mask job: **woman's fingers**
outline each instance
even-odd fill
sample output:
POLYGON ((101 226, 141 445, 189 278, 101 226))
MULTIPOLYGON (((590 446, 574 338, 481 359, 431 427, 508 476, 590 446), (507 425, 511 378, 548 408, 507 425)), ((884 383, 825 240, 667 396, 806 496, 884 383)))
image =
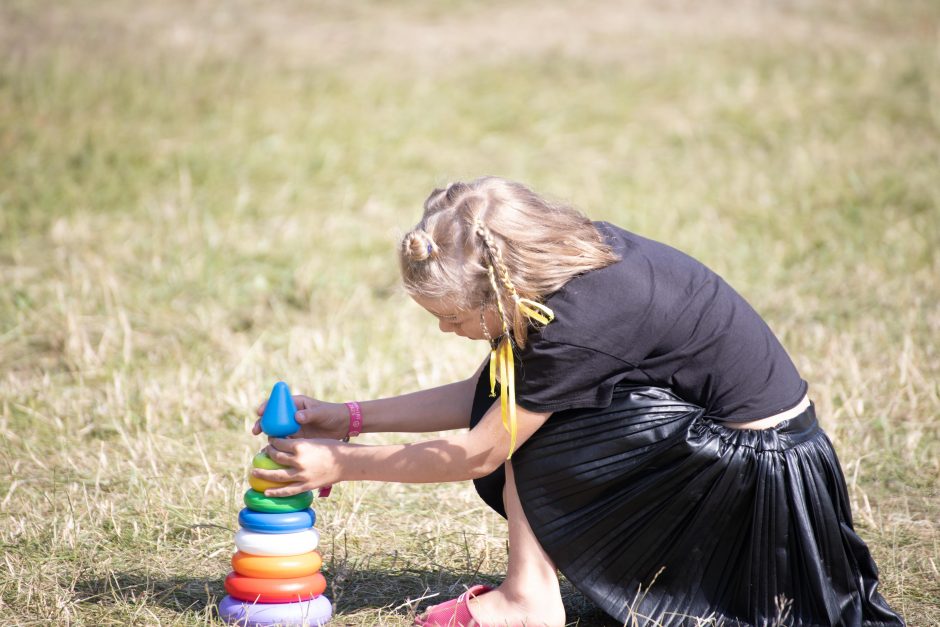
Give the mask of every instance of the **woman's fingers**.
POLYGON ((269 438, 269 446, 274 448, 280 451, 292 453, 295 452, 300 440, 287 438, 269 438))
POLYGON ((270 459, 281 465, 294 467, 297 463, 293 455, 290 454, 277 449, 270 445, 268 445, 264 450, 270 459))
POLYGON ((333 461, 333 450, 337 445, 328 441, 279 438, 270 438, 265 450, 267 457, 286 468, 275 470, 257 469, 251 470, 251 477, 284 484, 264 491, 267 496, 276 497, 288 496, 338 482, 340 478, 333 461))
POLYGON ((321 404, 314 399, 304 396, 297 396, 295 399, 295 403, 298 409, 297 413, 295 415, 295 420, 302 425, 312 421, 317 413, 317 406, 321 404))
POLYGON ((286 483, 293 482, 297 480, 298 471, 294 469, 268 470, 266 469, 255 468, 252 471, 252 475, 258 478, 273 482, 286 483))
MULTIPOLYGON (((301 409, 305 409, 314 405, 316 401, 309 397, 302 395, 293 395, 292 398, 296 407, 301 409)), ((256 412, 258 416, 262 416, 265 410, 267 404, 267 400, 265 400, 257 407, 256 412)))
POLYGON ((303 395, 295 395, 292 397, 296 407, 301 408, 305 408, 313 404, 315 400, 303 395))
POLYGON ((314 486, 308 486, 307 484, 298 482, 279 488, 273 488, 265 490, 264 495, 270 497, 283 497, 290 496, 311 490, 314 486))
POLYGON ((324 426, 322 412, 314 409, 308 409, 306 410, 298 411, 295 418, 298 423, 302 425, 309 425, 312 427, 320 427, 324 426))
POLYGON ((255 435, 260 435, 262 431, 260 419, 256 420, 252 428, 252 434, 255 435))

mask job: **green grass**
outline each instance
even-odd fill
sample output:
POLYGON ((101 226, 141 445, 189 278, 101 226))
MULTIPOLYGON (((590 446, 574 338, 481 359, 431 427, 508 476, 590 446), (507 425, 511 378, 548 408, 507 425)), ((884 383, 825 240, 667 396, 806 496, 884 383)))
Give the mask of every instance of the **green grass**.
MULTIPOLYGON (((398 286, 394 247, 434 185, 488 173, 519 179, 586 212, 680 247, 717 269, 765 315, 800 367, 844 464, 858 526, 881 567, 883 593, 913 626, 940 623, 940 307, 940 78, 936 45, 940 8, 934 3, 708 3, 669 9, 649 1, 631 7, 587 1, 553 9, 537 3, 366 4, 281 2, 66 2, 13 1, 0 6, 0 569, 0 624, 210 624, 226 572, 247 465, 259 442, 247 433, 252 409, 278 377, 305 393, 334 400, 394 394, 467 376, 482 356, 481 347, 444 337, 398 286)), ((342 625, 410 625, 414 599, 436 592, 443 599, 476 581, 498 581, 505 566, 505 528, 466 485, 343 484, 318 508, 328 578, 342 625)), ((601 615, 573 590, 565 588, 571 624, 602 624, 601 615)))

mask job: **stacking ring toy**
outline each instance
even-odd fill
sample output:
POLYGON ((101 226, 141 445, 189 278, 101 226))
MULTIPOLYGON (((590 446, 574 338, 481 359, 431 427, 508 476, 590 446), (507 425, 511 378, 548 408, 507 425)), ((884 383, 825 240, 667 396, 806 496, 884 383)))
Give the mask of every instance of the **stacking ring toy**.
POLYGON ((262 493, 267 489, 277 488, 287 486, 288 482, 276 482, 249 475, 248 479, 251 488, 258 492, 262 493))
POLYGON ((326 580, 322 573, 316 573, 308 576, 286 579, 269 579, 245 577, 232 571, 223 582, 226 592, 233 597, 245 601, 263 603, 287 603, 311 599, 323 593, 326 588, 326 580))
POLYGON ((240 529, 235 535, 235 543, 239 551, 259 556, 277 556, 298 555, 310 552, 317 548, 319 537, 319 532, 312 528, 301 531, 279 534, 258 533, 240 529))
POLYGON ((219 614, 223 621, 245 627, 266 627, 270 625, 302 625, 306 627, 322 627, 332 618, 332 607, 328 598, 321 595, 311 600, 292 603, 264 604, 241 601, 226 595, 218 606, 219 614))
POLYGON ((239 513, 238 520, 240 526, 250 531, 265 533, 287 533, 310 528, 314 526, 316 519, 316 513, 311 509, 306 509, 294 512, 280 513, 269 513, 257 512, 244 507, 239 513))
POLYGON ((253 489, 249 489, 244 496, 245 505, 250 509, 255 511, 271 513, 281 513, 298 511, 308 508, 312 502, 313 496, 311 490, 294 495, 285 497, 266 497, 264 494, 253 489))
POLYGON ((287 556, 261 556, 253 555, 239 551, 233 555, 231 561, 234 571, 239 574, 248 577, 270 579, 292 578, 305 576, 314 574, 319 571, 322 565, 322 559, 319 553, 315 551, 301 555, 287 556))
POLYGON ((285 469, 289 467, 281 465, 274 461, 263 451, 255 455, 252 460, 252 467, 271 470, 285 469))

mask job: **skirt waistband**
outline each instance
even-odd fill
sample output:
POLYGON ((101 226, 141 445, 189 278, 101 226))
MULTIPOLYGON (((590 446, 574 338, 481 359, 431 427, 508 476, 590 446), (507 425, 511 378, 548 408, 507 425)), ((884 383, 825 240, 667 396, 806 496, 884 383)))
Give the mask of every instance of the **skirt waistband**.
POLYGON ((743 446, 765 451, 784 450, 791 448, 809 440, 820 430, 815 411, 815 404, 811 401, 809 407, 796 416, 767 429, 737 429, 728 427, 719 421, 702 416, 700 423, 711 432, 717 434, 725 442, 738 446, 743 446))

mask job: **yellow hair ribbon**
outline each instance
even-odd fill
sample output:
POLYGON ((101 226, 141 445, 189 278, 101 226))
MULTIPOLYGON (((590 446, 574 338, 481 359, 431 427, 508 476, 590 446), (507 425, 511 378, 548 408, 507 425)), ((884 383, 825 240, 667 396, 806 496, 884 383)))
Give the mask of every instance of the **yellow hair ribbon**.
MULTIPOLYGON (((496 347, 491 346, 490 365, 490 397, 495 397, 495 384, 498 369, 501 386, 500 401, 503 426, 510 433, 510 447, 507 459, 511 459, 516 447, 517 437, 517 416, 514 355, 509 332, 504 323, 504 333, 502 339, 496 347)), ((520 312, 528 317, 546 325, 554 319, 554 314, 550 308, 531 300, 517 297, 515 301, 520 312)), ((502 314, 501 303, 499 308, 502 314)))
POLYGON ((498 366, 501 389, 500 394, 500 405, 502 422, 504 427, 510 435, 510 450, 507 459, 511 459, 512 454, 515 450, 517 438, 517 410, 515 396, 515 386, 514 377, 515 373, 514 356, 511 341, 508 334, 503 336, 497 348, 493 349, 491 356, 490 369, 493 374, 498 366))
POLYGON ((511 343, 507 337, 505 344, 505 354, 504 361, 508 373, 507 378, 507 383, 509 414, 509 425, 505 425, 505 417, 504 420, 504 426, 507 426, 510 436, 510 450, 507 459, 511 459, 512 454, 515 450, 517 437, 517 426, 516 407, 514 377, 514 358, 511 343))
POLYGON ((497 355, 497 351, 495 347, 491 345, 489 369, 490 391, 489 398, 495 398, 495 389, 497 369, 497 363, 498 359, 497 355))
MULTIPOLYGON (((496 298, 496 302, 503 328, 502 340, 495 346, 491 343, 490 366, 490 397, 495 397, 495 384, 498 369, 501 386, 500 399, 501 416, 503 425, 510 435, 510 447, 507 459, 511 459, 517 440, 517 413, 515 384, 514 377, 515 373, 514 356, 506 315, 500 297, 492 263, 487 263, 488 276, 496 298)), ((506 277, 506 282, 517 308, 518 312, 530 319, 546 325, 554 320, 554 314, 551 309, 533 300, 519 297, 506 277)))
POLYGON ((500 400, 501 408, 501 415, 504 428, 511 433, 508 421, 508 408, 509 394, 507 393, 509 382, 507 372, 507 362, 505 356, 505 349, 509 342, 508 336, 505 336, 498 350, 498 361, 501 386, 500 400))
POLYGON ((509 433, 509 456, 505 459, 511 459, 516 446, 516 398, 515 371, 512 354, 512 344, 509 340, 509 336, 504 336, 497 350, 497 360, 499 364, 499 377, 500 385, 499 400, 500 410, 503 420, 503 426, 509 433))
POLYGON ((553 311, 544 305, 530 299, 524 298, 516 298, 516 303, 519 310, 527 317, 546 325, 550 323, 554 319, 554 315, 553 311))

